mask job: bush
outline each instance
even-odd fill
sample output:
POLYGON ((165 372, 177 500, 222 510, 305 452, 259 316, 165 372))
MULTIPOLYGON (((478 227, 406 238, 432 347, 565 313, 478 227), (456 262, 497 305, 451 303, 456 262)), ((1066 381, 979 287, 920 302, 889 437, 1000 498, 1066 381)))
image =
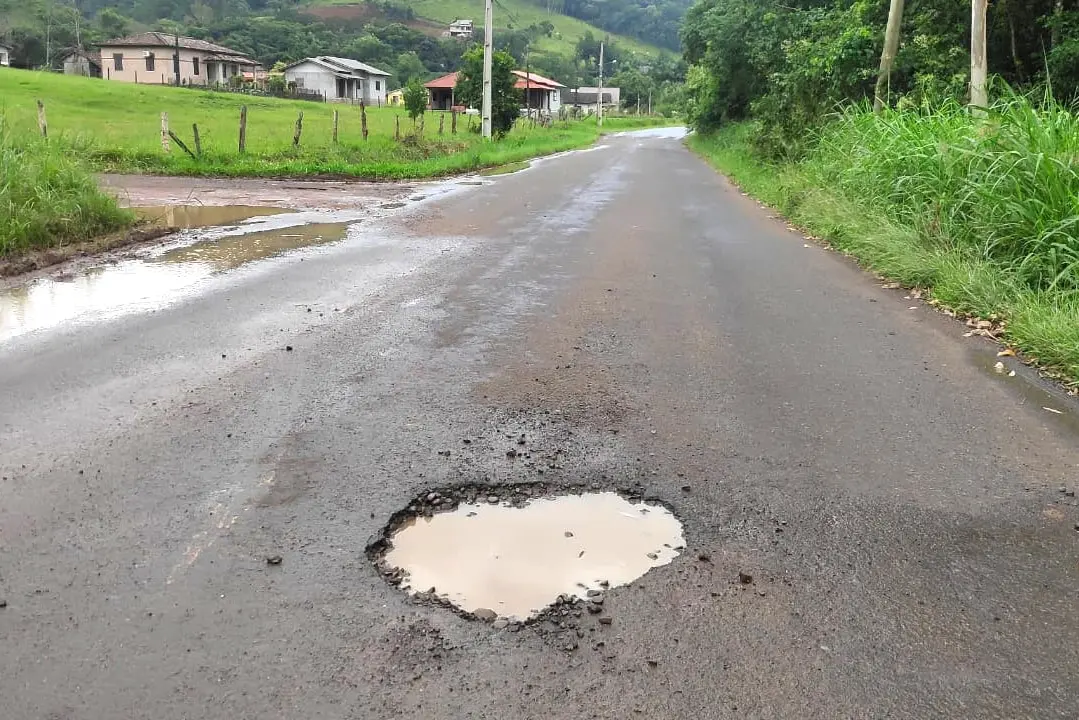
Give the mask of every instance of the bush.
POLYGON ((0 116, 0 256, 35 248, 54 247, 91 238, 130 225, 134 219, 133 214, 120 208, 114 198, 102 192, 91 175, 71 157, 73 153, 61 143, 28 136, 17 137, 6 130, 0 116))

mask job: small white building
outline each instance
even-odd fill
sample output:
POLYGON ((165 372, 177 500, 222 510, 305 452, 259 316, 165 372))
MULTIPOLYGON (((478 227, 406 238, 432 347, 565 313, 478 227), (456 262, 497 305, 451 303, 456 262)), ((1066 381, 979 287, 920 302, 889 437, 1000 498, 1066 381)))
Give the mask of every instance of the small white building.
POLYGON ((0 43, 0 66, 10 66, 10 58, 12 50, 9 46, 0 43))
MULTIPOLYGON (((599 87, 579 87, 578 88, 564 89, 561 94, 562 105, 580 108, 584 113, 596 112, 599 101, 599 87)), ((605 108, 620 108, 620 88, 604 86, 603 90, 602 101, 605 108)))
POLYGON ((448 33, 450 37, 457 39, 467 40, 472 38, 474 33, 474 22, 470 19, 458 19, 450 24, 448 33))
POLYGON ((353 102, 381 106, 386 104, 387 84, 390 73, 352 59, 329 56, 318 56, 305 59, 287 66, 283 72, 287 84, 305 92, 318 92, 329 102, 353 102))

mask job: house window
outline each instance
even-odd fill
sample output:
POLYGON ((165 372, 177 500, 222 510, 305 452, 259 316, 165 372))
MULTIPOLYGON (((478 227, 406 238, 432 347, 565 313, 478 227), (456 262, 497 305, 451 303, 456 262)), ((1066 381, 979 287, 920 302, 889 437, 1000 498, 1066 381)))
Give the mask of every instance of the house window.
POLYGON ((194 57, 192 63, 193 61, 193 75, 197 76, 200 75, 200 60, 198 57, 194 57))
POLYGON ((114 69, 118 71, 123 71, 123 57, 122 53, 117 53, 113 55, 114 69))
POLYGON ((380 81, 376 80, 375 83, 375 89, 376 91, 380 91, 381 90, 381 86, 380 81))
POLYGON ((150 52, 145 55, 145 66, 147 71, 155 71, 155 57, 154 53, 150 52))

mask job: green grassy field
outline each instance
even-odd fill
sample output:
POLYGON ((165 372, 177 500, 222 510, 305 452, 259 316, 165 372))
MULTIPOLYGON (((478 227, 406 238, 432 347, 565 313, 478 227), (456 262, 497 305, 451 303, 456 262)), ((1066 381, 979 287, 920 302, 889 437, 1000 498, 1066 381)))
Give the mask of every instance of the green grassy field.
POLYGON ((1079 120, 1063 106, 1050 104, 1041 109, 1020 98, 996 105, 990 123, 977 123, 960 105, 931 113, 887 111, 879 116, 857 107, 828 126, 806 160, 795 164, 773 165, 753 153, 754 124, 731 125, 715 135, 692 135, 688 144, 752 195, 873 270, 908 287, 929 289, 932 300, 953 312, 992 320, 1000 337, 1052 374, 1079 388, 1079 247, 1074 230, 1079 192, 1079 169, 1073 163, 1079 120))
MULTIPOLYGON (((359 107, 133 84, 8 69, 0 71, 0 113, 13 136, 37 134, 37 99, 45 103, 50 139, 70 146, 96 169, 198 175, 257 176, 337 175, 371 179, 432 177, 513 162, 540 155, 585 146, 599 136, 593 122, 557 123, 552 128, 530 127, 521 122, 504 140, 490 144, 468 130, 469 117, 458 116, 458 134, 451 134, 451 118, 443 113, 426 113, 423 142, 395 142, 395 123, 400 122, 402 136, 413 133, 412 123, 402 109, 374 108, 367 110, 369 139, 363 141, 359 107), (170 128, 194 150, 192 124, 199 125, 203 156, 195 161, 172 143, 168 154, 161 149, 161 115, 167 113, 170 128), (247 148, 243 156, 237 151, 240 106, 247 106, 247 148), (292 147, 295 124, 300 111, 304 116, 300 147, 292 147), (338 144, 332 142, 333 111, 339 112, 338 144), (444 134, 438 134, 440 119, 445 118, 444 134)), ((659 121, 645 118, 610 121, 609 130, 655 125, 659 121)))
MULTIPOLYGON (((541 7, 519 0, 501 0, 494 6, 495 28, 504 28, 511 24, 516 29, 522 29, 530 25, 548 21, 555 27, 555 36, 543 37, 536 41, 535 50, 573 57, 577 40, 589 30, 598 38, 609 36, 625 49, 650 56, 656 55, 661 52, 658 48, 635 39, 609 33, 578 19, 556 13, 549 13, 541 7)), ((405 4, 413 9, 417 17, 442 23, 447 25, 457 19, 471 19, 482 25, 484 9, 483 2, 478 0, 405 0, 405 4)), ((323 0, 311 4, 334 5, 354 4, 360 0, 323 0)))
MULTIPOLYGON (((594 121, 558 122, 547 128, 520 123, 507 137, 492 143, 469 131, 469 117, 459 116, 458 134, 451 134, 451 117, 443 113, 427 113, 422 139, 408 138, 414 127, 403 111, 385 108, 368 110, 369 140, 362 140, 360 109, 355 107, 116 82, 0 68, 0 256, 76 242, 129 225, 134 219, 97 190, 91 171, 114 171, 213 176, 282 177, 349 177, 372 180, 426 178, 490 168, 589 145, 601 135, 594 121), (199 125, 203 154, 195 160, 171 142, 169 153, 161 147, 161 115, 167 112, 170 128, 193 149, 192 123, 199 125), (240 107, 247 105, 247 151, 237 152, 240 107), (48 123, 48 140, 38 135, 37 100, 44 102, 48 123), (295 123, 300 111, 304 117, 300 147, 292 147, 295 123), (339 111, 338 144, 332 142, 333 111, 339 111), (399 119, 404 142, 393 139, 399 119), (444 134, 439 134, 439 120, 445 118, 444 134)), ((608 118, 604 132, 667 124, 662 118, 608 118)))

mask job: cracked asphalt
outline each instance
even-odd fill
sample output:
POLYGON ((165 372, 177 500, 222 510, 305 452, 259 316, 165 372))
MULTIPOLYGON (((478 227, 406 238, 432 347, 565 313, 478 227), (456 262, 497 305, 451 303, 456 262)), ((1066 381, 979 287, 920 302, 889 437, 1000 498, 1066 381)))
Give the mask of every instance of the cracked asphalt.
POLYGON ((354 224, 345 240, 216 274, 166 302, 66 323, 0 341, 0 715, 6 718, 447 718, 1075 718, 1079 689, 1079 505, 1079 430, 1075 404, 1016 364, 1016 378, 992 373, 997 347, 962 336, 964 328, 784 227, 664 132, 609 136, 595 149, 548 159, 525 171, 448 192, 354 224), (606 595, 610 625, 574 613, 503 631, 410 598, 385 581, 364 554, 367 543, 417 495, 439 487, 531 482, 558 487, 635 488, 673 509, 683 523, 688 549, 672 563, 606 595))

